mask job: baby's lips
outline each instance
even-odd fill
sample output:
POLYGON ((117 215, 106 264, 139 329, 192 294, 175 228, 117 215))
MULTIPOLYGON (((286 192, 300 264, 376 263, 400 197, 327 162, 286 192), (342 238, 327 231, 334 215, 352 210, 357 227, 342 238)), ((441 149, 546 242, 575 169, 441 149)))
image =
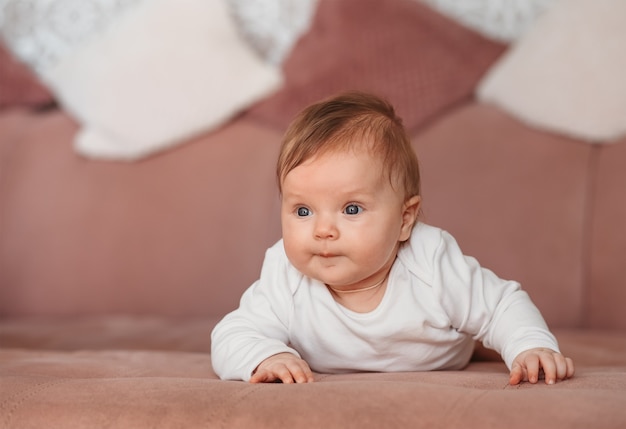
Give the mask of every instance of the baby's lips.
POLYGON ((317 257, 318 256, 325 259, 329 259, 341 256, 341 254, 335 252, 324 251, 317 253, 317 257))

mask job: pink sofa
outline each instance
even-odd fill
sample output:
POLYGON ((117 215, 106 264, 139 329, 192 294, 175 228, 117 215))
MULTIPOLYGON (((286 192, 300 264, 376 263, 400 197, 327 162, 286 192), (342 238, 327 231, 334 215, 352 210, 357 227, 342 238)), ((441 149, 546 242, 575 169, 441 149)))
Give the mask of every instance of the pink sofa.
POLYGON ((508 47, 490 41, 414 2, 399 1, 398 9, 376 9, 375 2, 322 0, 312 28, 300 41, 284 65, 286 81, 282 89, 214 131, 198 135, 175 149, 132 163, 88 160, 74 153, 71 142, 80 125, 61 108, 35 109, 32 104, 0 103, 0 428, 164 427, 343 428, 392 427, 625 428, 626 413, 626 139, 610 144, 592 144, 530 127, 495 106, 477 101, 473 93, 480 78, 508 47), (576 377, 553 385, 508 385, 507 367, 496 357, 481 349, 463 372, 316 374, 316 383, 307 385, 255 384, 219 380, 211 369, 209 351, 211 326, 236 305, 241 294, 257 277, 265 249, 280 237, 274 164, 282 133, 291 116, 306 103, 349 86, 381 93, 394 101, 410 130, 423 170, 424 221, 451 231, 465 251, 503 277, 521 281, 558 337, 563 352, 576 362, 576 377), (418 61, 409 61, 408 52, 419 51, 418 61))

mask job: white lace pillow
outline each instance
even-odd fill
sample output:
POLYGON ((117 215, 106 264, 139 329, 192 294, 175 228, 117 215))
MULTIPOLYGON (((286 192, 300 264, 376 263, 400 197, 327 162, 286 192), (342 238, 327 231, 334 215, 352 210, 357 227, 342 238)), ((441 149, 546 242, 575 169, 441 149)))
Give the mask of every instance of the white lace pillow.
POLYGON ((500 59, 484 77, 477 90, 479 100, 497 105, 530 125, 591 142, 608 142, 616 140, 626 135, 626 39, 626 0, 561 0, 545 13, 527 35, 500 59))
POLYGON ((492 39, 504 42, 511 42, 522 36, 532 25, 540 14, 550 6, 554 0, 420 0, 433 8, 492 39))
POLYGON ((267 61, 273 64, 280 65, 288 55, 300 36, 308 30, 316 10, 317 0, 226 0, 237 25, 242 34, 255 50, 267 61))
POLYGON ((32 66, 62 104, 83 126, 74 141, 78 152, 91 157, 133 160, 173 146, 198 133, 215 128, 241 110, 277 89, 283 80, 280 71, 260 59, 238 33, 225 2, 220 0, 38 0, 0 0, 1 20, 0 30, 13 51, 32 66))

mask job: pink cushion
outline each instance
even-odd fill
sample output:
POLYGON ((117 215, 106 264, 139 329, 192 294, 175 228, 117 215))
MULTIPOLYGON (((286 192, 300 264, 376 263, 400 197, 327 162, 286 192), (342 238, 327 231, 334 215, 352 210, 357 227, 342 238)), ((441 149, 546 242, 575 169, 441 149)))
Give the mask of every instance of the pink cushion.
POLYGON ((12 106, 31 106, 35 107, 49 104, 54 100, 49 92, 39 81, 27 66, 16 60, 0 40, 0 109, 12 106))
POLYGON ((471 96, 477 81, 503 51, 504 45, 490 41, 446 18, 424 5, 412 0, 321 0, 311 29, 300 41, 284 65, 286 84, 281 91, 252 108, 250 116, 284 129, 296 113, 308 104, 342 90, 351 89, 367 90, 386 97, 393 102, 409 129, 414 129, 446 108, 471 96))

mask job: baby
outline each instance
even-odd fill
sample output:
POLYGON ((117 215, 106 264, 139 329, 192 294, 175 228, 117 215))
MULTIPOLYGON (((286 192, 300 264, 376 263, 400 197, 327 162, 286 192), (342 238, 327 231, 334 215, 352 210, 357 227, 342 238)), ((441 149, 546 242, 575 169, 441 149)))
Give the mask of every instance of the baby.
POLYGON ((276 168, 281 199, 282 239, 267 251, 259 279, 242 295, 240 307, 222 319, 212 333, 212 363, 220 378, 262 382, 304 383, 313 381, 313 371, 324 373, 414 371, 461 369, 467 365, 473 352, 475 339, 500 353, 510 371, 509 383, 537 382, 542 371, 548 384, 574 376, 573 361, 560 353, 558 345, 537 308, 517 282, 503 280, 461 252, 453 237, 444 231, 417 221, 420 213, 420 176, 417 158, 400 119, 387 102, 372 95, 352 91, 309 106, 293 121, 285 135, 276 168))

